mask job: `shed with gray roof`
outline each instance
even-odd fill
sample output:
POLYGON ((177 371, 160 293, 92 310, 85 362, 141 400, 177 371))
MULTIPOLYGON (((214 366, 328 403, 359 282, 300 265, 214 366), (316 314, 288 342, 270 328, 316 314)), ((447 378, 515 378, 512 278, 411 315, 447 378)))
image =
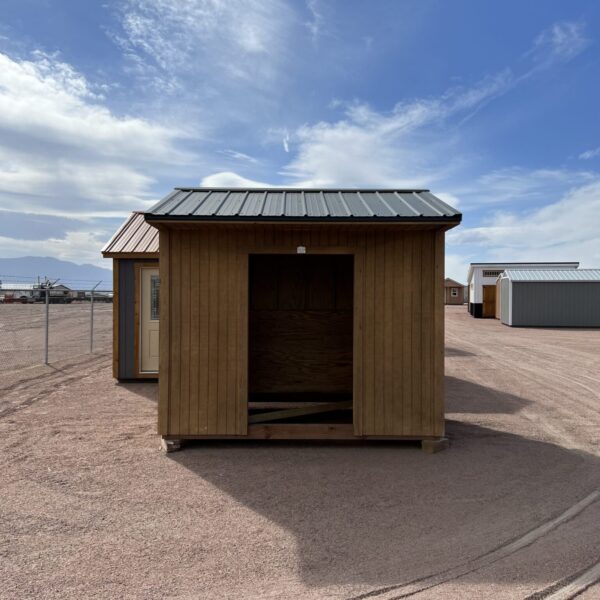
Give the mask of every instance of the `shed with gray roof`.
MULTIPOLYGON (((460 224, 461 214, 426 190, 387 189, 203 188, 177 188, 144 214, 145 225, 155 227, 159 234, 160 305, 159 384, 159 431, 166 446, 186 438, 389 439, 424 439, 424 448, 432 448, 444 435, 443 375, 444 261, 445 230, 460 224)), ((117 246, 120 252, 137 251, 151 239, 136 219, 104 249, 108 257, 117 246)), ((143 356, 144 338, 138 333, 139 355, 143 356)))
POLYGON ((506 325, 532 327, 600 327, 600 269, 552 269, 548 270, 508 269, 499 277, 498 284, 500 291, 500 320, 506 325))
POLYGON ((500 263, 478 262, 470 264, 467 278, 468 292, 468 309, 470 314, 477 318, 499 318, 499 306, 500 300, 498 293, 497 279, 506 269, 531 270, 553 270, 576 269, 580 266, 578 262, 516 262, 500 263))

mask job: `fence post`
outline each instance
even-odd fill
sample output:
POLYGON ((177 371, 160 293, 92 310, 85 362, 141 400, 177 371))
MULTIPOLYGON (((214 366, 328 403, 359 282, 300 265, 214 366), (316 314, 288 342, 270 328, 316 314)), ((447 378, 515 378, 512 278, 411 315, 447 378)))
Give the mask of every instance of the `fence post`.
POLYGON ((90 296, 91 307, 90 318, 90 348, 89 352, 93 354, 93 348, 94 326, 94 290, 99 286, 101 282, 99 282, 91 289, 90 296))
POLYGON ((48 349, 49 343, 49 291, 46 287, 45 294, 45 334, 44 353, 45 351, 44 358, 44 364, 48 365, 49 359, 48 349))
POLYGON ((90 348, 89 352, 93 354, 93 339, 94 327, 93 323, 94 319, 94 289, 92 289, 91 292, 91 298, 90 302, 91 302, 90 325, 90 348))

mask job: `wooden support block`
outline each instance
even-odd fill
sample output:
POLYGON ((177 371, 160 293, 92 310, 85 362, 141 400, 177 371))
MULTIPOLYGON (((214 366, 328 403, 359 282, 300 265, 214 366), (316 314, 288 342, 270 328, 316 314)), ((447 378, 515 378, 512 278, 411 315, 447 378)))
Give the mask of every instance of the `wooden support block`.
POLYGON ((161 439, 161 450, 167 453, 178 451, 181 449, 181 439, 165 439, 163 436, 161 439))
POLYGON ((441 438, 431 439, 425 439, 421 440, 421 447, 424 452, 431 454, 433 454, 449 448, 449 442, 448 438, 442 437, 441 438))

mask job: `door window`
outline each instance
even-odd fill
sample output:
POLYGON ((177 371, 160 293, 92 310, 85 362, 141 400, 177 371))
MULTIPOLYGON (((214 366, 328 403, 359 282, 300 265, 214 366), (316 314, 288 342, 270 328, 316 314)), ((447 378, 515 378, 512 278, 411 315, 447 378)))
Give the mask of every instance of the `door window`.
POLYGON ((151 288, 150 292, 151 296, 151 311, 150 320, 159 320, 160 296, 159 292, 160 290, 160 279, 158 275, 151 275, 151 288))

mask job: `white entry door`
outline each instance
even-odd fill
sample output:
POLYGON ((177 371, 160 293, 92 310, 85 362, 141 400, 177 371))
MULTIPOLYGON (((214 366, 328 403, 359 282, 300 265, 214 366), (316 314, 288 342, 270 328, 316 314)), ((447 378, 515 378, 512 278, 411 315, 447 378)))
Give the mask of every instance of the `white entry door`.
POLYGON ((140 335, 140 372, 158 372, 159 364, 159 295, 160 285, 159 272, 157 268, 141 268, 141 286, 140 335))

